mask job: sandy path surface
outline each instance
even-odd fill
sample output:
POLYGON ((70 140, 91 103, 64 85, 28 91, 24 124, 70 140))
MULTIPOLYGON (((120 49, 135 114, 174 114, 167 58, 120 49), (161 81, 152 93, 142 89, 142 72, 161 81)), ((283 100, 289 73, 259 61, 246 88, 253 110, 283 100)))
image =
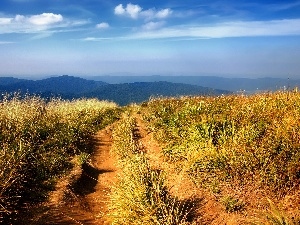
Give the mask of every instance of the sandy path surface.
MULTIPOLYGON (((108 127, 103 130, 99 131, 95 137, 95 150, 92 156, 92 162, 89 164, 84 166, 80 177, 68 193, 67 200, 62 201, 61 197, 53 197, 49 204, 34 208, 34 210, 30 209, 30 212, 21 219, 15 224, 31 224, 35 225, 50 224, 66 225, 79 224, 87 225, 92 224, 109 224, 107 216, 108 211, 107 204, 109 200, 109 195, 112 186, 116 179, 116 174, 115 159, 110 154, 110 149, 112 144, 111 135, 111 131, 108 127)), ((58 193, 53 192, 53 196, 58 196, 63 195, 59 192, 67 190, 57 190, 58 193)))

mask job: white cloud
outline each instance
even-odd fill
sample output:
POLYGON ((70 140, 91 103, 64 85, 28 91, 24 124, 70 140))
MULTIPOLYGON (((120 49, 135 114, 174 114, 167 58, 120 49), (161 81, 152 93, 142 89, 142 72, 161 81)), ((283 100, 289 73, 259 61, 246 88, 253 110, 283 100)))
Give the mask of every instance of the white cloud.
POLYGON ((142 8, 138 5, 134 5, 130 3, 128 5, 127 3, 126 11, 130 16, 131 18, 136 19, 139 15, 139 14, 142 10, 142 8))
POLYGON ((115 7, 114 12, 116 15, 121 15, 125 14, 125 9, 124 9, 122 4, 119 4, 119 5, 115 7))
POLYGON ((127 5, 125 9, 122 4, 119 4, 119 5, 115 7, 115 14, 118 15, 125 15, 129 16, 134 19, 136 19, 139 15, 139 14, 142 10, 142 8, 138 5, 134 5, 130 3, 128 4, 127 5))
POLYGON ((86 41, 96 41, 98 39, 94 37, 88 37, 81 40, 86 41))
POLYGON ((104 38, 94 37, 86 38, 80 40, 87 41, 103 41, 107 40, 116 41, 141 40, 154 39, 170 39, 191 40, 204 39, 221 38, 244 37, 280 36, 289 36, 293 35, 300 36, 300 19, 286 19, 284 20, 258 21, 236 21, 216 24, 211 26, 191 25, 186 25, 167 27, 163 27, 166 23, 163 21, 154 22, 152 21, 147 23, 142 26, 142 29, 132 34, 125 36, 113 36, 104 38))
POLYGON ((156 13, 154 9, 147 9, 149 10, 145 10, 140 13, 140 15, 145 18, 146 18, 147 21, 149 19, 150 20, 154 18, 156 13))
POLYGON ((131 17, 132 19, 136 19, 140 17, 141 17, 147 20, 156 19, 164 19, 171 15, 172 14, 172 10, 168 8, 159 10, 155 9, 155 8, 144 10, 139 5, 135 5, 130 3, 128 4, 127 4, 126 8, 121 4, 115 7, 114 11, 116 15, 125 15, 131 17))
POLYGON ((25 16, 21 15, 16 15, 14 19, 12 19, 16 22, 24 22, 26 20, 25 16))
POLYGON ((9 17, 0 18, 0 24, 2 25, 6 25, 6 28, 10 27, 12 29, 17 27, 19 28, 23 27, 24 28, 28 28, 34 26, 45 26, 57 24, 61 22, 63 22, 64 19, 62 15, 58 14, 48 13, 41 13, 43 14, 28 16, 21 15, 17 15, 13 18, 9 17))
POLYGON ((48 25, 58 23, 63 21, 63 16, 59 14, 48 13, 44 13, 39 15, 34 15, 28 18, 28 21, 33 24, 36 25, 48 25))
POLYGON ((162 21, 156 22, 151 22, 153 21, 149 22, 143 25, 142 28, 142 29, 147 30, 155 30, 160 28, 166 23, 162 21))
MULTIPOLYGON (((66 20, 61 14, 47 13, 41 13, 43 14, 24 16, 26 15, 17 15, 14 17, 0 17, 0 34, 9 33, 44 33, 46 32, 51 35, 56 32, 64 32, 56 29, 61 28, 81 26, 90 22, 81 20, 76 21, 66 20)), ((46 34, 42 34, 41 37, 43 36, 46 37, 46 34)))
POLYGON ((172 10, 171 10, 167 8, 168 9, 164 9, 157 12, 155 16, 157 18, 162 19, 166 18, 172 14, 172 10))
POLYGON ((0 18, 0 25, 6 25, 11 23, 13 19, 11 18, 0 18))
MULTIPOLYGON (((214 26, 177 26, 161 29, 158 31, 152 31, 148 29, 148 31, 139 32, 128 37, 132 39, 151 39, 174 38, 216 38, 239 37, 273 36, 281 36, 296 35, 300 35, 300 19, 289 19, 285 20, 259 21, 253 21, 247 22, 243 21, 223 23, 218 24, 214 26)), ((151 27, 151 24, 148 25, 151 27)))
POLYGON ((108 23, 104 22, 98 24, 97 23, 96 28, 101 29, 105 29, 110 27, 108 23))
MULTIPOLYGON (((96 37, 86 37, 88 38, 78 39, 81 41, 87 41, 94 42, 108 40, 115 40, 115 38, 112 38, 108 37, 110 38, 96 37)), ((121 39, 123 38, 118 38, 121 39)))

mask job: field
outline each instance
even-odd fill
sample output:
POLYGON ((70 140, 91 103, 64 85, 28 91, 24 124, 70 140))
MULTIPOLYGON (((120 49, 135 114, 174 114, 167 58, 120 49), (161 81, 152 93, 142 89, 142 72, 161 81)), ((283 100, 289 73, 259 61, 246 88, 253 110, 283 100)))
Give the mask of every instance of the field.
POLYGON ((76 100, 71 102, 58 99, 54 99, 47 102, 39 97, 29 96, 22 98, 17 95, 5 96, 0 103, 0 211, 0 218, 7 220, 12 219, 24 203, 33 202, 37 202, 45 200, 50 190, 52 190, 58 177, 69 171, 74 166, 72 161, 75 157, 80 164, 92 152, 89 143, 92 135, 98 130, 115 120, 117 116, 117 105, 114 103, 89 99, 76 100))
POLYGON ((90 145, 91 136, 108 125, 112 141, 111 155, 115 157, 115 164, 118 169, 117 181, 110 187, 107 215, 102 215, 112 224, 266 224, 282 224, 294 225, 300 223, 300 94, 296 92, 276 92, 248 96, 234 95, 214 97, 191 97, 152 99, 139 105, 131 105, 121 108, 112 103, 93 100, 62 101, 58 99, 47 102, 37 97, 29 97, 22 99, 15 96, 5 98, 0 105, 1 110, 0 201, 0 209, 4 219, 11 218, 23 202, 46 201, 48 194, 53 188, 57 178, 71 170, 75 158, 80 165, 89 164, 89 156, 93 157, 90 145))
POLYGON ((227 96, 153 100, 145 104, 140 108, 141 114, 155 137, 162 147, 162 154, 163 160, 174 166, 176 174, 182 174, 193 183, 193 188, 204 191, 197 197, 203 197, 207 201, 199 212, 203 214, 201 223, 208 224, 223 224, 225 220, 228 225, 232 219, 232 224, 242 224, 247 222, 257 224, 298 224, 300 200, 299 192, 300 170, 300 137, 299 133, 300 123, 300 97, 298 93, 285 92, 272 94, 263 94, 251 96, 227 96), (215 209, 216 218, 213 219, 206 215, 212 213, 215 209), (265 215, 259 215, 264 211, 265 215))

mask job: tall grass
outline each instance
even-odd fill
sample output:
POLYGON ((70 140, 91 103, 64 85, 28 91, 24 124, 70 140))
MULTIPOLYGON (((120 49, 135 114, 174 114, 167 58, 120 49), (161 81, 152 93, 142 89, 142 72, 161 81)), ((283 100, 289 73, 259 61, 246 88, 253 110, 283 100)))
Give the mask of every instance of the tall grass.
POLYGON ((269 199, 268 200, 270 206, 267 212, 261 212, 248 224, 255 225, 296 225, 300 223, 300 220, 296 221, 297 220, 296 218, 292 218, 285 212, 275 205, 276 204, 269 199))
POLYGON ((46 197, 48 192, 52 188, 56 178, 71 167, 70 158, 75 155, 84 152, 92 151, 87 146, 87 142, 91 140, 91 136, 98 129, 113 121, 117 116, 116 104, 109 102, 100 101, 93 99, 88 100, 86 99, 70 101, 66 101, 58 99, 54 99, 48 102, 36 96, 28 96, 22 99, 17 95, 10 96, 6 95, 0 103, 0 217, 7 217, 15 211, 25 202, 37 201, 42 200, 46 197))
POLYGON ((186 218, 189 212, 187 207, 169 193, 164 172, 156 168, 152 168, 149 161, 144 153, 139 147, 134 131, 136 126, 136 122, 134 118, 130 117, 125 117, 115 125, 113 133, 113 151, 118 157, 121 170, 118 181, 112 190, 110 206, 110 217, 113 224, 126 224, 169 225, 186 224, 186 218))
POLYGON ((144 118, 149 122, 149 126, 155 131, 156 137, 165 147, 163 151, 167 159, 175 163, 181 164, 183 168, 189 171, 191 177, 199 184, 205 184, 223 181, 237 180, 241 183, 253 182, 276 191, 280 195, 285 193, 299 185, 300 175, 300 93, 280 92, 248 96, 228 96, 173 99, 157 99, 145 104, 144 118))
POLYGON ((153 99, 142 104, 140 110, 146 124, 163 148, 164 159, 173 164, 180 171, 188 175, 198 189, 203 190, 209 200, 211 195, 222 210, 217 211, 215 215, 220 215, 220 220, 223 220, 223 215, 234 214, 250 218, 258 209, 262 211, 262 217, 256 219, 254 224, 299 224, 299 207, 293 202, 299 202, 300 168, 300 93, 294 92, 275 92, 248 96, 236 95, 213 97, 192 97, 153 99), (262 200, 269 198, 285 206, 284 210, 273 207, 268 211, 263 210, 269 206, 262 200), (287 203, 286 199, 290 199, 287 203))

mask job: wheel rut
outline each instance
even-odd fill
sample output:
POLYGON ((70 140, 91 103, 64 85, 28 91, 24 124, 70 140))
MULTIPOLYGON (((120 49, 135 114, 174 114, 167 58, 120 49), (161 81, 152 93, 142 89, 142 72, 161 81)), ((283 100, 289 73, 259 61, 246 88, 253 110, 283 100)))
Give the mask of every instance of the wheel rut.
POLYGON ((15 224, 27 224, 40 225, 45 224, 70 225, 74 224, 89 225, 94 224, 103 225, 110 224, 109 220, 107 217, 108 211, 109 193, 111 192, 111 188, 116 180, 117 169, 115 166, 115 158, 110 154, 110 150, 112 143, 110 126, 96 133, 94 140, 95 149, 91 158, 91 162, 83 165, 79 178, 73 183, 72 187, 63 180, 58 183, 64 188, 59 188, 50 195, 51 201, 44 205, 29 209, 27 214, 23 218, 22 220, 15 224))

